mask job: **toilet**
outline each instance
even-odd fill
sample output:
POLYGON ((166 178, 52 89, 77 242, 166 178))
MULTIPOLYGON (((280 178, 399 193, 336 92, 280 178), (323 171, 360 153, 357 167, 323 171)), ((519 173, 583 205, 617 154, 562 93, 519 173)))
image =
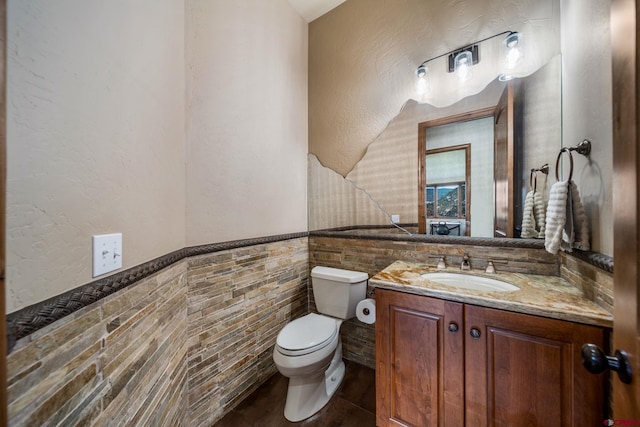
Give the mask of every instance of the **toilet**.
POLYGON ((368 278, 367 273, 319 266, 312 269, 311 278, 313 293, 317 309, 320 314, 311 313, 290 322, 279 332, 273 352, 273 359, 279 372, 289 378, 289 382, 284 413, 286 419, 292 422, 300 421, 310 417, 323 408, 336 391, 344 376, 345 366, 342 357, 342 346, 339 334, 339 330, 343 321, 356 316, 356 305, 365 298, 368 278))

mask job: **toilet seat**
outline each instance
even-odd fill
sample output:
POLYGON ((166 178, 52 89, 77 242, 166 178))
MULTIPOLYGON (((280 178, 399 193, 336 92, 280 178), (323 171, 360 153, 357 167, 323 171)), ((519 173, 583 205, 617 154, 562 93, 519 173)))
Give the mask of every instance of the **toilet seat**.
POLYGON ((338 334, 338 324, 335 319, 313 313, 310 313, 287 324, 280 332, 277 337, 277 348, 280 353, 289 356, 300 356, 315 352, 325 347, 331 343, 338 334))

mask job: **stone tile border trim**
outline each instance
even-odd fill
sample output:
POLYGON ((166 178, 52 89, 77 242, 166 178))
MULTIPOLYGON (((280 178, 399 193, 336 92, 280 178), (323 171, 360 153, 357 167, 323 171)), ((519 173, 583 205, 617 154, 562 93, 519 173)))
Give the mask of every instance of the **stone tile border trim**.
POLYGON ((16 341, 101 299, 133 284, 177 262, 189 257, 227 250, 307 237, 309 232, 294 233, 246 239, 187 247, 159 257, 155 259, 107 277, 86 284, 46 300, 14 312, 7 315, 7 349, 8 355, 13 350, 16 341))
POLYGON ((613 257, 595 252, 585 251, 587 252, 579 251, 575 251, 570 253, 567 253, 567 255, 573 256, 589 264, 599 268, 609 273, 613 273, 614 263, 613 257))
POLYGON ((371 233, 364 230, 377 229, 381 227, 362 226, 354 227, 313 231, 308 232, 310 236, 327 237, 337 237, 350 239, 404 241, 456 245, 465 245, 522 248, 544 249, 544 241, 539 239, 509 239, 457 236, 445 236, 435 235, 413 234, 409 235, 404 233, 395 232, 386 234, 381 232, 371 233))

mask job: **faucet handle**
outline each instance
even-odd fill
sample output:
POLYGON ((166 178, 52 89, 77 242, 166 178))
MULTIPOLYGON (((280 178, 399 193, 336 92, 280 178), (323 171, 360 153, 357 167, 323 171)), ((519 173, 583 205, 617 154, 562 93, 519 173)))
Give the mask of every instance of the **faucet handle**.
POLYGON ((469 256, 465 253, 463 256, 460 268, 463 270, 470 270, 469 256))
POLYGON ((443 255, 439 260, 436 268, 439 269, 446 269, 446 265, 445 260, 443 255))
POLYGON ((488 264, 486 268, 485 272, 491 274, 495 274, 496 272, 494 265, 492 261, 488 261, 488 264))

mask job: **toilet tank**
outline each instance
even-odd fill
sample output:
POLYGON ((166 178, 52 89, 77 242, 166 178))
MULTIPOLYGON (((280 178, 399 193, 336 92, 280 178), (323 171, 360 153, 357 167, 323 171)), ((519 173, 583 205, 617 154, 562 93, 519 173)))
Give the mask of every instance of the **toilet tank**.
POLYGON ((366 298, 366 293, 368 274, 363 272, 353 271, 327 267, 317 266, 312 269, 311 274, 312 287, 315 302, 318 312, 330 316, 346 320, 355 317, 356 313, 356 305, 362 300, 366 298))

